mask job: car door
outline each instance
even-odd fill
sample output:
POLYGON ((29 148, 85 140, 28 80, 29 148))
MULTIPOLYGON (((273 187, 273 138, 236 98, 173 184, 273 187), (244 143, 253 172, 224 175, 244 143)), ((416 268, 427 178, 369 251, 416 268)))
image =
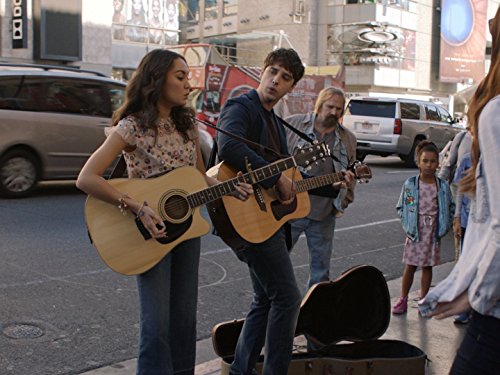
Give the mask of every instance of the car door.
POLYGON ((39 115, 39 120, 47 138, 50 139, 50 147, 46 151, 44 159, 46 178, 72 178, 76 177, 81 168, 93 151, 97 149, 105 139, 104 128, 110 125, 112 110, 111 93, 107 82, 89 79, 62 77, 47 77, 46 82, 46 94, 44 109, 39 115))

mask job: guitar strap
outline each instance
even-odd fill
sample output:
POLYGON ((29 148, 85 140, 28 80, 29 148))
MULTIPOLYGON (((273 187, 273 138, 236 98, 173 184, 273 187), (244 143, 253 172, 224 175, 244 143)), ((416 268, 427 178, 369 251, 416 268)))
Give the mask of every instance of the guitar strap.
MULTIPOLYGON (((194 120, 207 126, 219 132, 239 141, 244 143, 254 150, 262 152, 268 152, 278 157, 278 159, 282 159, 288 157, 285 155, 283 155, 276 151, 268 147, 241 137, 232 133, 215 126, 208 122, 201 120, 197 118, 193 117, 193 121, 194 120)), ((217 146, 217 142, 214 141, 212 151, 206 166, 207 170, 215 165, 216 163, 217 154, 218 150, 217 146)))
POLYGON ((126 169, 126 163, 123 155, 122 153, 119 159, 116 163, 108 179, 110 179, 122 177, 126 169))
MULTIPOLYGON (((314 141, 313 139, 308 136, 308 135, 297 129, 290 124, 279 116, 276 116, 281 123, 290 130, 295 133, 301 138, 309 142, 309 143, 313 143, 314 141)), ((342 165, 343 163, 335 156, 331 150, 330 151, 330 157, 342 165)), ((343 166, 346 167, 347 169, 347 166, 343 166)))

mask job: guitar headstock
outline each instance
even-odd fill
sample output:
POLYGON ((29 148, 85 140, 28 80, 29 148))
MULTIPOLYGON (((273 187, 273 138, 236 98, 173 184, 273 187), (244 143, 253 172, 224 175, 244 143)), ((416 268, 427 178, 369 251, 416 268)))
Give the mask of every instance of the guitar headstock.
POLYGON ((348 169, 352 171, 354 173, 355 177, 359 182, 364 183, 362 182, 367 183, 372 177, 372 173, 370 167, 366 164, 357 160, 351 165, 350 165, 348 169))
POLYGON ((293 157, 294 157, 295 163, 303 167, 307 167, 313 164, 324 160, 330 153, 329 147, 326 143, 322 142, 314 142, 316 143, 306 145, 301 148, 297 150, 293 157))

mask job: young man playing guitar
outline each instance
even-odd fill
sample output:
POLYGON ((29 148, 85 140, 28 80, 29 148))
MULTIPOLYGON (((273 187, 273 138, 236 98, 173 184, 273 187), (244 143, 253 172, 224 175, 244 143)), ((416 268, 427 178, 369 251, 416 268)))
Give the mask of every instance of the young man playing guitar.
MULTIPOLYGON (((286 375, 291 358, 294 333, 301 300, 301 295, 296 283, 293 269, 286 245, 285 232, 282 228, 262 243, 248 245, 241 249, 235 250, 238 257, 248 265, 254 292, 254 297, 239 338, 234 359, 230 371, 231 375, 256 374, 254 367, 264 345, 265 353, 262 375, 286 375)), ((220 115, 218 127, 237 136, 260 144, 277 151, 271 155, 260 150, 254 150, 244 143, 223 133, 219 133, 217 140, 219 158, 235 169, 247 171, 249 163, 252 169, 264 166, 288 154, 285 131, 273 110, 274 105, 286 94, 292 91, 295 85, 304 75, 304 67, 295 50, 281 48, 272 52, 266 57, 260 83, 257 89, 227 102, 220 115)), ((263 181, 260 185, 264 188, 274 188, 277 196, 281 201, 291 201, 295 194, 292 180, 283 173, 263 181)), ((331 195, 334 190, 330 185, 331 195)))

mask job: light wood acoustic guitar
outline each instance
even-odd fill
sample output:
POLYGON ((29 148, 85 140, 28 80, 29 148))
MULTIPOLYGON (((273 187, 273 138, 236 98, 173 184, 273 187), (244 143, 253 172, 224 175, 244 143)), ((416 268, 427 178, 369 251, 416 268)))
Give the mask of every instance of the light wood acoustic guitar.
MULTIPOLYGON (((219 235, 226 244, 235 250, 248 245, 261 243, 268 239, 275 233, 289 220, 306 217, 310 211, 310 203, 307 191, 316 188, 339 182, 344 180, 342 172, 335 173, 303 179, 298 171, 291 169, 284 172, 289 178, 295 181, 296 196, 292 202, 285 204, 278 199, 273 189, 264 189, 259 186, 254 186, 255 196, 245 201, 236 200, 225 197, 208 205, 208 212, 219 235)), ((221 181, 234 178, 236 171, 225 163, 221 163, 212 168, 207 173, 221 181)), ((367 165, 357 161, 349 169, 353 171, 356 178, 362 182, 367 182, 371 177, 371 170, 367 165)))
POLYGON ((236 191, 237 184, 241 182, 253 184, 274 176, 297 165, 306 166, 329 155, 328 146, 323 142, 300 149, 294 156, 286 158, 239 176, 235 176, 208 188, 203 174, 193 167, 180 167, 160 177, 145 179, 134 179, 118 178, 107 181, 117 189, 139 200, 144 200, 158 213, 165 223, 167 235, 164 239, 153 239, 139 220, 132 214, 123 215, 116 206, 91 196, 88 197, 85 206, 85 216, 89 235, 101 258, 112 270, 125 275, 135 275, 145 272, 154 266, 180 242, 206 234, 210 231, 210 224, 200 215, 200 206, 219 199, 236 191))

